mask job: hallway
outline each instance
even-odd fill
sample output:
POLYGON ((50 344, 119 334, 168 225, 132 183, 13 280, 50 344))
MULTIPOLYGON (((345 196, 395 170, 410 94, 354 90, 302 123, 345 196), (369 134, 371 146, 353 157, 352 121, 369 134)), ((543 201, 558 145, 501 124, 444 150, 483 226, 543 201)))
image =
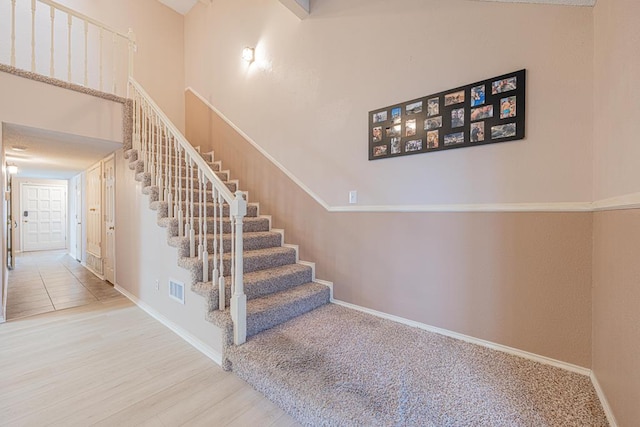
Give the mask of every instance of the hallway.
POLYGON ((16 256, 16 268, 9 272, 7 307, 7 320, 15 319, 79 306, 116 297, 120 295, 111 284, 98 278, 69 255, 65 249, 56 251, 30 252, 21 253, 16 256))

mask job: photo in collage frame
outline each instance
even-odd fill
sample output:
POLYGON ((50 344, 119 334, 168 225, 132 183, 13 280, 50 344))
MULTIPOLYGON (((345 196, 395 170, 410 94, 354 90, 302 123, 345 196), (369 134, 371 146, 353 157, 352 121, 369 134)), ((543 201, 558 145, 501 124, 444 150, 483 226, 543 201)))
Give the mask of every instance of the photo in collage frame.
POLYGON ((517 140, 525 138, 525 104, 526 70, 518 71, 446 91, 369 112, 369 160, 436 151, 517 140))

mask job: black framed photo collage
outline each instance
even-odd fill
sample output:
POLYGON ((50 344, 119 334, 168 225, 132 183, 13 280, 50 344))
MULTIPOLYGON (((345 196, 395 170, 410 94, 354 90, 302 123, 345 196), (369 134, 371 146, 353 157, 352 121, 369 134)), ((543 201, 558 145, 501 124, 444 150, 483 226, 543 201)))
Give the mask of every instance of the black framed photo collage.
POLYGON ((524 139, 525 133, 525 104, 526 70, 518 71, 464 86, 369 112, 369 160, 473 146, 524 139))

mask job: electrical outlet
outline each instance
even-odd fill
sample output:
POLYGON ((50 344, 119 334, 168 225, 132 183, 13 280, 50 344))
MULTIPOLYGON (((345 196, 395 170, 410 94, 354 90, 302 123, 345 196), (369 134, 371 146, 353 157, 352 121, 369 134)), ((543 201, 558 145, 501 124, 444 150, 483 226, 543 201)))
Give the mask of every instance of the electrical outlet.
POLYGON ((155 287, 158 292, 159 290, 159 281, 157 278, 155 282, 155 287))
POLYGON ((349 203, 352 204, 356 204, 357 202, 357 191, 355 190, 353 190, 349 192, 349 203))

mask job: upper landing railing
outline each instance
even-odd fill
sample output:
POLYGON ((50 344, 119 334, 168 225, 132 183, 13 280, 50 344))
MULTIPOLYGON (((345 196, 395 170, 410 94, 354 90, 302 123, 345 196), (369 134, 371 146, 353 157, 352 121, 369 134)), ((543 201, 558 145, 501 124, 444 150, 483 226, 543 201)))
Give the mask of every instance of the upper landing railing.
POLYGON ((130 30, 126 33, 117 30, 51 0, 0 0, 0 61, 11 66, 75 84, 120 96, 126 96, 128 87, 128 78, 133 75, 133 62, 136 45, 134 33, 130 30))

